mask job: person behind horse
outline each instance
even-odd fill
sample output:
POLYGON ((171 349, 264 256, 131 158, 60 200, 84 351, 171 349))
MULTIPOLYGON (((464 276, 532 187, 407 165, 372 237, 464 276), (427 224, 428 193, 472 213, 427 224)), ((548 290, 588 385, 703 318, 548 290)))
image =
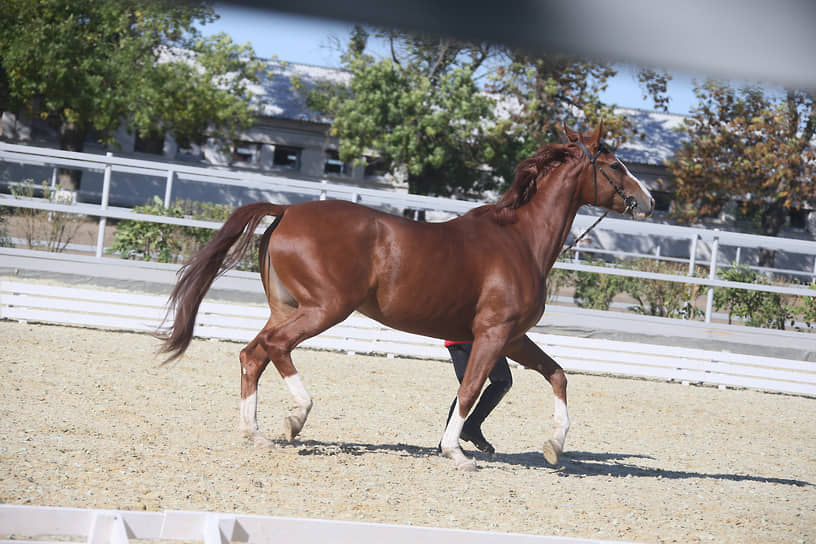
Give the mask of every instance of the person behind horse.
MULTIPOLYGON (((512 377, 506 357, 500 356, 489 376, 490 383, 483 391, 476 405, 466 420, 460 436, 462 440, 470 442, 479 450, 491 456, 495 454, 495 449, 487 440, 482 433, 481 426, 484 421, 500 402, 512 385, 512 377)), ((456 376, 460 384, 463 380, 473 343, 463 342, 445 341, 445 345, 450 353, 456 376)), ((454 398, 449 411, 448 417, 449 421, 458 400, 454 398)))

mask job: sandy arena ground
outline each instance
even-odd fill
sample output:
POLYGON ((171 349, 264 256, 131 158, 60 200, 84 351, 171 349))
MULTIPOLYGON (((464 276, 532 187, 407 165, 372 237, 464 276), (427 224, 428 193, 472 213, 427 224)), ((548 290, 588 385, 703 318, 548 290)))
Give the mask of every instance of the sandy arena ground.
MULTIPOLYGON (((239 390, 238 343, 195 341, 183 360, 162 368, 153 354, 158 342, 147 335, 0 321, 0 503, 142 510, 184 509, 346 520, 652 542, 816 542, 816 399, 741 390, 730 390, 588 375, 571 375, 569 388, 572 428, 567 439, 567 452, 560 467, 548 467, 538 449, 551 430, 552 394, 547 382, 531 371, 514 370, 515 386, 483 428, 499 452, 493 461, 476 452, 479 471, 464 474, 435 452, 457 383, 451 366, 437 362, 298 350, 293 357, 316 403, 300 439, 261 450, 250 445, 236 432, 239 390)), ((273 368, 260 381, 260 424, 270 436, 279 436, 290 399, 273 368)))

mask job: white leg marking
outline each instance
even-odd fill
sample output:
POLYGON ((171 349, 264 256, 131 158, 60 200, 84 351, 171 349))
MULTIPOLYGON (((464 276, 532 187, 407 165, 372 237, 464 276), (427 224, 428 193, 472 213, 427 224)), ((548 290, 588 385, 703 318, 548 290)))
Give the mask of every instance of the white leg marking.
POLYGON ((239 426, 240 430, 251 434, 258 431, 257 418, 257 392, 250 394, 246 399, 241 399, 240 406, 240 419, 239 426))
POLYGON ((466 456, 462 451, 459 443, 459 439, 465 420, 459 413, 459 402, 457 397, 456 404, 444 433, 441 443, 442 453, 451 458, 459 469, 470 471, 475 470, 476 466, 474 461, 466 456))
POLYGON ((312 399, 305 387, 298 373, 283 379, 286 384, 300 410, 304 412, 304 419, 311 409, 313 404, 312 399))
POLYGON ((555 465, 563 451, 566 435, 570 425, 566 403, 561 399, 555 396, 554 411, 554 429, 553 438, 546 441, 543 446, 543 454, 548 463, 555 465))
POLYGON ((553 437, 559 447, 562 452, 566 436, 570 426, 570 422, 566 403, 561 399, 555 396, 554 407, 554 419, 555 425, 553 437))
POLYGON ((311 398, 302 382, 299 374, 295 373, 294 375, 283 378, 294 399, 297 406, 291 414, 284 419, 284 434, 286 439, 290 441, 294 439, 300 432, 312 407, 313 403, 311 398))

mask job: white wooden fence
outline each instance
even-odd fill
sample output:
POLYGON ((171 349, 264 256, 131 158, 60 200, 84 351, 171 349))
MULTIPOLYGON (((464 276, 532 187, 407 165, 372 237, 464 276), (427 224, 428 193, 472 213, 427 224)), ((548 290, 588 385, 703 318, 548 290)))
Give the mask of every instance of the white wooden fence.
POLYGON ((183 511, 143 512, 8 505, 0 505, 0 544, 55 544, 59 542, 84 540, 87 544, 128 544, 131 540, 168 542, 179 541, 212 544, 246 543, 253 544, 286 544, 291 543, 314 544, 372 544, 386 542, 390 544, 491 544, 602 544, 598 540, 423 527, 326 520, 183 511))
MULTIPOLYGON (((112 176, 121 173, 165 178, 164 203, 169 203, 172 197, 174 181, 181 179, 200 183, 288 192, 320 199, 333 198, 359 202, 370 206, 397 210, 408 208, 440 213, 449 217, 463 213, 482 203, 416 195, 282 177, 125 158, 9 144, 0 142, 0 160, 30 165, 76 168, 105 172, 100 204, 63 204, 34 199, 20 199, 0 194, 0 206, 20 207, 99 217, 99 231, 95 250, 97 259, 104 255, 103 233, 107 218, 128 219, 209 228, 220 228, 220 223, 133 213, 131 209, 108 206, 112 176)), ((720 262, 720 248, 725 245, 740 248, 765 248, 808 256, 813 259, 812 270, 778 270, 784 273, 799 275, 808 280, 816 280, 816 241, 759 236, 748 234, 606 218, 597 230, 634 237, 659 237, 689 241, 689 275, 659 274, 584 264, 557 262, 556 267, 582 271, 704 285, 708 288, 705 315, 706 322, 711 322, 714 286, 747 289, 801 296, 815 296, 816 291, 805 286, 787 285, 761 285, 717 280, 716 268, 729 265, 720 262), (709 247, 708 278, 701 278, 692 276, 702 246, 709 247)), ((572 226, 576 234, 592 223, 595 217, 578 214, 572 226)), ((642 257, 655 258, 650 253, 642 257)))
MULTIPOLYGON (((585 338, 530 332, 531 338, 568 370, 670 380, 685 383, 700 383, 723 386, 743 387, 816 396, 816 363, 709 350, 663 346, 623 341, 585 338)), ((0 319, 7 319, 153 332, 161 325, 165 312, 166 297, 139 295, 94 289, 82 289, 12 281, 0 281, 0 319)), ((368 318, 356 314, 321 334, 302 343, 305 348, 337 350, 355 353, 447 360, 449 356, 439 340, 390 329, 368 318)), ((197 337, 247 342, 264 326, 269 314, 266 306, 204 302, 199 311, 194 333, 197 337)))

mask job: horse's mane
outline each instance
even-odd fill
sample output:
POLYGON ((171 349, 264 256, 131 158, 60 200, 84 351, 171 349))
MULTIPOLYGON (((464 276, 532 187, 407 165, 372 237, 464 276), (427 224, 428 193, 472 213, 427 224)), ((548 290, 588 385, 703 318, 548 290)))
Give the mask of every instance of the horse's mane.
POLYGON ((490 214, 499 225, 508 225, 516 222, 517 218, 516 210, 529 202, 535 194, 537 190, 536 180, 564 163, 570 155, 570 151, 567 145, 561 144, 550 144, 542 147, 532 156, 522 161, 517 165, 513 184, 509 188, 496 203, 477 208, 472 212, 479 215, 490 214))

